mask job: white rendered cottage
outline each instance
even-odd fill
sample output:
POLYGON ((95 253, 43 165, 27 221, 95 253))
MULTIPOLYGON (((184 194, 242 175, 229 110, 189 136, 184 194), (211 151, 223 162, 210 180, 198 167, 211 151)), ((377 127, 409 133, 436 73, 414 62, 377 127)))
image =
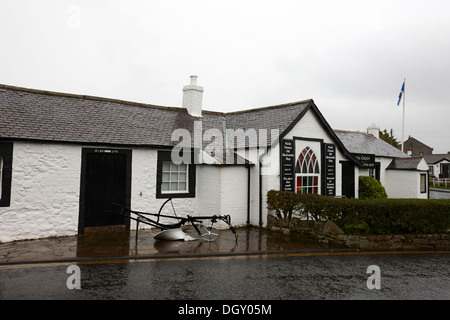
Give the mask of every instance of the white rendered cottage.
POLYGON ((335 196, 346 195, 350 188, 354 192, 348 196, 357 196, 358 170, 364 167, 364 161, 358 160, 344 145, 311 100, 230 113, 209 112, 201 109, 203 88, 197 85, 197 78, 193 76, 190 84, 183 88, 183 108, 159 106, 95 97, 51 92, 0 85, 0 236, 0 242, 27 239, 80 234, 88 229, 114 225, 123 225, 128 229, 135 229, 136 223, 128 218, 108 213, 112 201, 138 211, 156 212, 168 198, 172 198, 177 215, 230 215, 232 224, 237 226, 254 225, 265 226, 267 219, 266 193, 269 189, 287 190, 335 196))
POLYGON ((440 179, 446 179, 450 178, 450 154, 431 154, 429 155, 425 155, 423 156, 427 163, 429 167, 429 172, 432 177, 440 179))
POLYGON ((428 167, 426 161, 421 157, 411 157, 379 138, 379 129, 373 125, 368 128, 367 133, 350 131, 335 130, 336 134, 353 156, 364 163, 361 167, 356 168, 356 175, 361 176, 371 176, 377 179, 384 187, 389 198, 428 198, 428 167))

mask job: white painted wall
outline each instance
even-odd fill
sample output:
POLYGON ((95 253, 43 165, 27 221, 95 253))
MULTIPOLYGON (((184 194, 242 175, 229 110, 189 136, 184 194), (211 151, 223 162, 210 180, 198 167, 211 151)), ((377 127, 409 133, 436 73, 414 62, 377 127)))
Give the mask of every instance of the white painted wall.
MULTIPOLYGON (((49 144, 22 142, 14 142, 11 194, 11 203, 9 207, 0 207, 0 242, 60 236, 76 235, 78 231, 82 145, 49 144)), ((233 225, 245 225, 247 220, 247 169, 243 166, 215 166, 197 165, 196 198, 174 198, 172 202, 177 216, 198 215, 230 214, 233 225)), ((156 213, 166 199, 156 199, 157 150, 140 148, 132 150, 131 210, 156 213)), ((162 214, 174 215, 172 206, 169 202, 163 209, 162 214)), ((136 222, 131 219, 129 228, 136 229, 136 222)), ((140 228, 149 228, 148 224, 140 224, 140 228)), ((174 220, 165 220, 170 224, 174 220)), ((221 224, 224 228, 229 226, 221 224)))
POLYGON ((244 166, 238 166, 232 167, 229 166, 221 168, 222 181, 221 188, 221 215, 230 215, 233 226, 245 226, 247 221, 247 203, 248 195, 247 191, 248 181, 248 169, 244 166))
POLYGON ((392 158, 380 157, 376 157, 375 160, 376 162, 380 162, 380 181, 382 185, 386 187, 387 182, 386 179, 386 169, 392 161, 392 158))
MULTIPOLYGON (((157 213, 167 199, 156 199, 157 156, 158 151, 155 149, 136 148, 132 152, 131 210, 152 213, 157 213)), ((196 214, 197 203, 196 198, 173 198, 172 203, 167 203, 163 208, 160 214, 170 215, 174 215, 174 208, 176 215, 184 217, 196 214)), ((174 223, 174 219, 161 219, 160 222, 165 223, 174 223)), ((136 229, 136 221, 130 220, 130 229, 136 229)), ((139 228, 144 229, 152 228, 148 225, 140 223, 139 228)), ((199 182, 197 176, 197 186, 199 182)), ((196 193, 198 195, 198 188, 196 193)))
MULTIPOLYGON (((422 193, 421 194, 420 187, 420 175, 428 172, 428 166, 425 160, 423 158, 417 166, 416 170, 385 170, 386 178, 386 184, 385 188, 389 198, 409 198, 428 199, 428 192, 422 193)), ((427 187, 427 192, 428 190, 428 178, 426 179, 427 187)))
MULTIPOLYGON (((206 216, 217 215, 230 215, 232 226, 245 226, 247 221, 247 198, 248 172, 246 167, 242 166, 218 166, 202 165, 197 167, 197 184, 196 215, 206 216)), ((215 227, 224 228, 228 228, 227 224, 221 223, 215 227)))
POLYGON ((409 198, 428 199, 428 193, 420 193, 420 173, 424 172, 413 170, 386 170, 386 184, 385 188, 389 198, 409 198))
POLYGON ((9 207, 0 207, 0 242, 28 239, 72 235, 78 232, 79 201, 81 162, 81 146, 67 145, 34 143, 14 142, 11 194, 11 203, 9 207))
MULTIPOLYGON (((219 215, 230 215, 232 224, 236 226, 246 225, 247 213, 247 169, 243 166, 234 166, 198 165, 196 169, 196 198, 172 198, 173 209, 170 203, 165 204, 161 214, 174 215, 173 207, 178 216, 186 217, 188 215, 204 216, 219 215)), ((132 156, 132 177, 131 206, 132 210, 155 213, 167 199, 156 199, 157 150, 135 149, 132 156)), ((129 225, 131 229, 136 229, 136 222, 132 220, 129 225)), ((222 223, 214 226, 222 228, 229 228, 226 224, 222 223)), ((141 223, 138 228, 143 229, 151 227, 141 223)), ((161 222, 174 223, 171 219, 162 219, 161 222)))

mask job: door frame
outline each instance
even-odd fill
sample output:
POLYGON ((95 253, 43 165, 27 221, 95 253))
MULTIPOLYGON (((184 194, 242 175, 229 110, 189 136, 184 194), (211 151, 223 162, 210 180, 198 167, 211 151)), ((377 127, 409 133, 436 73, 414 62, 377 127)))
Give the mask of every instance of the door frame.
MULTIPOLYGON (((126 174, 126 188, 125 192, 126 196, 125 206, 130 208, 131 200, 131 172, 132 154, 132 150, 128 149, 106 148, 82 148, 81 166, 80 189, 79 215, 78 228, 78 234, 83 234, 85 227, 85 218, 86 212, 85 207, 86 203, 87 161, 88 154, 102 153, 115 154, 124 154, 126 157, 126 162, 125 166, 126 174)), ((130 228, 130 223, 129 212, 125 219, 125 227, 128 231, 130 228)))
POLYGON ((353 162, 351 161, 340 161, 341 167, 341 192, 344 197, 344 195, 348 198, 355 198, 356 196, 355 191, 356 193, 355 182, 355 166, 353 162), (347 192, 348 190, 350 194, 343 194, 347 192))

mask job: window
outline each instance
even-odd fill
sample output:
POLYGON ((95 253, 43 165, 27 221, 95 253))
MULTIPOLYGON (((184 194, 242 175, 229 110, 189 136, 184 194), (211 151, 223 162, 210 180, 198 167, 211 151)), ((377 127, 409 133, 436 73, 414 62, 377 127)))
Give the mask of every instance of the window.
POLYGON ((188 165, 183 163, 178 165, 170 161, 163 161, 162 170, 162 178, 161 191, 162 193, 179 192, 188 192, 188 186, 187 182, 188 178, 188 165))
POLYGON ((13 148, 13 143, 0 142, 0 207, 6 207, 10 205, 11 190, 12 172, 13 148))
POLYGON ((172 198, 195 197, 196 168, 192 160, 190 164, 183 163, 179 164, 172 162, 171 157, 171 151, 158 151, 157 170, 157 176, 156 178, 157 188, 156 198, 172 198))
POLYGON ((296 193, 306 193, 319 194, 319 161, 316 155, 312 149, 307 146, 300 154, 297 160, 295 169, 296 177, 296 193))
POLYGON ((423 173, 425 174, 420 174, 420 192, 422 193, 426 193, 427 191, 427 174, 423 173))
POLYGON ((373 168, 369 168, 369 176, 373 178, 375 178, 375 169, 373 168))

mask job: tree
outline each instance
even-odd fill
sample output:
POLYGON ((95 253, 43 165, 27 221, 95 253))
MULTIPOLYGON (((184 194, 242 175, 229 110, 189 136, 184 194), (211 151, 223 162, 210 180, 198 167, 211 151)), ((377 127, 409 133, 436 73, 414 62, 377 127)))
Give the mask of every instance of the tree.
POLYGON ((392 134, 392 128, 389 133, 388 133, 386 129, 382 130, 384 131, 380 131, 379 136, 379 138, 383 140, 388 143, 397 148, 401 145, 400 144, 392 134))

